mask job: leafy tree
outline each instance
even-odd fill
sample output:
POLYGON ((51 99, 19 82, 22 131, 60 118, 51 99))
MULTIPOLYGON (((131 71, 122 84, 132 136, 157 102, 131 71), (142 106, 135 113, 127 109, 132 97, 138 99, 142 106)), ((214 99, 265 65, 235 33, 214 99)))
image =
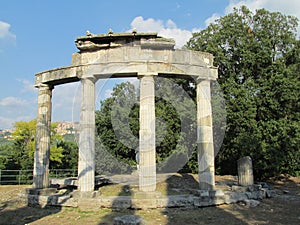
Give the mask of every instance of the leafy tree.
POLYGON ((196 109, 195 98, 196 94, 194 84, 192 79, 177 79, 157 77, 155 79, 155 102, 156 124, 156 153, 158 166, 157 167, 158 170, 164 172, 176 172, 180 169, 185 166, 184 171, 191 171, 190 164, 186 164, 189 159, 193 162, 198 159, 192 157, 192 152, 196 150, 196 109))
POLYGON ((96 169, 97 173, 114 173, 129 172, 131 165, 135 165, 135 150, 138 146, 138 109, 136 103, 137 99, 136 92, 134 85, 129 82, 125 82, 115 86, 111 97, 101 102, 101 107, 99 111, 96 111, 96 125, 97 133, 99 137, 98 144, 96 144, 96 169))
POLYGON ((63 149, 61 153, 62 153, 63 157, 61 160, 61 162, 57 161, 52 161, 50 165, 50 168, 53 169, 62 169, 77 170, 78 166, 78 148, 77 144, 73 141, 69 140, 67 141, 63 140, 65 141, 60 141, 57 145, 57 147, 63 149))
POLYGON ((1 169, 5 169, 10 166, 9 165, 11 162, 10 158, 11 160, 12 145, 10 144, 1 144, 0 147, 0 171, 1 169))
MULTIPOLYGON (((12 154, 12 160, 14 163, 14 169, 33 169, 34 154, 35 148, 36 124, 36 120, 32 120, 28 122, 22 121, 16 122, 14 125, 14 131, 12 134, 14 142, 12 154)), ((55 131, 57 124, 53 123, 51 125, 51 135, 50 158, 50 163, 53 162, 58 163, 62 163, 63 156, 62 152, 63 148, 58 145, 63 141, 63 137, 55 131)))
MULTIPOLYGON (((164 171, 173 171, 183 166, 187 161, 195 147, 195 120, 196 116, 195 105, 193 99, 195 95, 195 89, 190 85, 190 81, 179 79, 155 78, 155 85, 156 136, 156 160, 159 164, 158 169, 164 171), (193 139, 194 141, 187 141, 193 139)), ((135 89, 134 85, 128 82, 124 82, 114 87, 112 96, 101 102, 101 106, 100 110, 96 112, 96 123, 97 131, 101 143, 96 144, 97 157, 96 166, 98 173, 111 172, 119 173, 129 171, 129 167, 136 165, 136 151, 139 144, 138 140, 139 136, 139 111, 138 94, 135 89)))
POLYGON ((258 10, 254 13, 244 6, 217 20, 202 31, 195 33, 186 46, 190 49, 209 52, 215 56, 215 64, 218 68, 219 76, 218 81, 223 90, 226 101, 227 119, 227 125, 225 139, 216 161, 221 173, 236 173, 236 160, 242 156, 249 155, 253 158, 255 174, 258 178, 272 176, 282 173, 298 174, 300 170, 299 133, 299 90, 300 86, 299 75, 299 42, 296 38, 297 18, 276 12, 270 12, 263 9, 258 10))

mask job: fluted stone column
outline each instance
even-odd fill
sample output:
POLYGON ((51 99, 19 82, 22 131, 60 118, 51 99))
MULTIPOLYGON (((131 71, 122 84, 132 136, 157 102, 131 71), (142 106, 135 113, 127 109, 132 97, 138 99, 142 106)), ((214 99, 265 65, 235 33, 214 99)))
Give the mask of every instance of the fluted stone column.
POLYGON ((79 148, 78 171, 78 190, 82 192, 92 191, 94 190, 95 168, 95 82, 94 78, 85 78, 81 80, 82 86, 82 98, 80 120, 79 148))
POLYGON ((153 75, 143 75, 139 76, 140 80, 140 120, 139 143, 139 190, 144 192, 148 192, 155 191, 156 187, 156 163, 155 140, 155 102, 154 83, 154 79, 153 75))
POLYGON ((241 158, 237 161, 238 175, 238 184, 242 186, 249 186, 254 184, 253 169, 252 165, 252 161, 251 157, 247 156, 242 158, 241 158))
POLYGON ((51 111, 52 101, 51 103, 52 95, 52 91, 53 87, 45 84, 39 85, 38 104, 38 109, 36 131, 36 142, 34 158, 33 184, 33 188, 45 188, 49 187, 49 166, 50 146, 51 124, 51 111))
POLYGON ((198 163, 198 167, 199 183, 200 189, 205 190, 210 190, 214 189, 215 184, 215 180, 214 155, 213 134, 212 119, 211 94, 210 85, 210 80, 198 80, 197 85, 197 125, 198 163))

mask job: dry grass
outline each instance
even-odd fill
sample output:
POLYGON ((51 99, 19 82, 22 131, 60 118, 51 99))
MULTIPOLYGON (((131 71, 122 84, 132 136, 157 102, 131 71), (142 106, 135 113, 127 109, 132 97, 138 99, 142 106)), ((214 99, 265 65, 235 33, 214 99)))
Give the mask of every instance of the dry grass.
MULTIPOLYGON (((216 207, 212 207, 192 209, 184 209, 180 208, 147 210, 134 210, 114 211, 110 209, 101 209, 94 211, 82 211, 76 208, 47 208, 43 209, 28 207, 23 203, 17 194, 21 192, 28 186, 0 186, 0 224, 11 225, 9 224, 20 225, 28 224, 43 225, 65 224, 76 225, 83 224, 96 225, 113 224, 113 218, 122 215, 135 214, 143 217, 146 222, 151 225, 166 224, 174 225, 189 224, 300 224, 300 216, 299 212, 300 204, 300 178, 289 177, 290 178, 272 183, 278 194, 276 197, 263 200, 259 206, 254 208, 249 208, 240 204, 224 205, 216 207), (288 190, 288 194, 283 193, 288 190)), ((160 182, 157 186, 159 191, 170 194, 170 190, 175 189, 181 186, 186 187, 193 188, 195 184, 194 181, 197 178, 192 175, 188 176, 176 175, 166 182, 160 182)), ((131 189, 127 191, 128 186, 120 185, 109 185, 101 189, 106 195, 115 194, 130 195, 131 189)), ((224 177, 217 177, 218 182, 230 181, 234 182, 234 177, 228 176, 224 177)), ((130 187, 133 189, 138 187, 130 187)))

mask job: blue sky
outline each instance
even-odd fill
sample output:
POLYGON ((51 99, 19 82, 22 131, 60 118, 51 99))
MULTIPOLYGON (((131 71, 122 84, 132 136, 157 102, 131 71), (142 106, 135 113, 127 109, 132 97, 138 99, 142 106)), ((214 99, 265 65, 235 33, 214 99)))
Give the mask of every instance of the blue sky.
MULTIPOLYGON (((233 7, 245 4, 251 9, 265 8, 272 11, 277 11, 296 16, 300 19, 300 0, 245 0, 241 1, 219 0, 165 0, 139 1, 135 0, 119 1, 109 1, 91 0, 87 1, 49 0, 8 0, 0 2, 0 73, 1 77, 0 88, 0 129, 12 128, 14 122, 22 120, 26 121, 35 118, 37 110, 37 91, 33 86, 35 73, 54 68, 70 65, 72 53, 77 51, 74 42, 76 37, 85 35, 86 29, 96 34, 107 33, 110 28, 115 32, 125 32, 130 30, 134 27, 139 31, 157 32, 161 35, 174 38, 179 48, 191 37, 191 33, 202 29, 215 19, 231 12, 233 7)), ((78 120, 78 112, 80 103, 78 101, 80 90, 79 84, 71 84, 56 87, 53 92, 53 121, 71 121, 78 120)), ((105 86, 99 87, 104 84, 98 84, 97 102, 109 95, 112 85, 117 81, 105 82, 105 86)))

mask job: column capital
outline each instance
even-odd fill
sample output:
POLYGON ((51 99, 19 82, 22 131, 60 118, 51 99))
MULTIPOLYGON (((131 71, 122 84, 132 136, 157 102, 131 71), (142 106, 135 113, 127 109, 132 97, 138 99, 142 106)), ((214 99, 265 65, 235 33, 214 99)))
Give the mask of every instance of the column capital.
POLYGON ((198 76, 194 76, 194 81, 195 79, 196 83, 200 82, 204 80, 213 81, 217 80, 218 76, 218 68, 216 67, 207 67, 202 70, 202 74, 198 76))
POLYGON ((138 76, 137 74, 138 78, 145 77, 149 77, 158 76, 158 73, 156 72, 138 72, 138 76))
POLYGON ((54 85, 50 84, 40 83, 34 86, 39 89, 44 89, 53 90, 54 89, 54 85))
POLYGON ((81 81, 88 80, 94 82, 92 83, 96 83, 97 79, 93 76, 88 76, 90 77, 83 77, 82 76, 81 81))
POLYGON ((211 80, 209 79, 198 76, 198 77, 195 78, 195 81, 197 85, 202 82, 205 81, 211 82, 211 80))

